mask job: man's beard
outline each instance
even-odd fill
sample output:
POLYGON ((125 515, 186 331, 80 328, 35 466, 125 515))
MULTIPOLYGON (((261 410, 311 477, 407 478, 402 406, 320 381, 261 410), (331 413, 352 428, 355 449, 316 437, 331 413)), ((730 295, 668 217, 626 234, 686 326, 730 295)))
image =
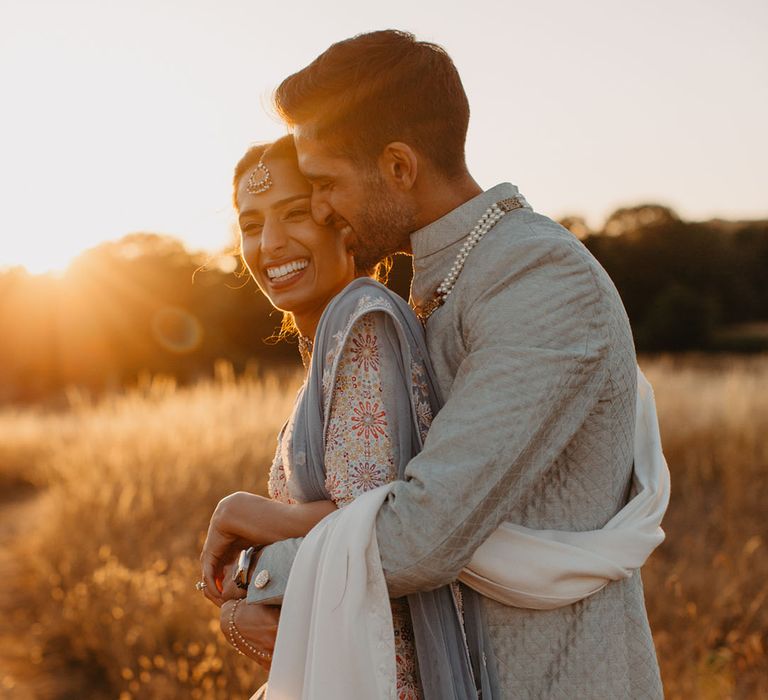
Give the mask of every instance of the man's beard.
POLYGON ((416 214, 414 209, 397 202, 386 189, 386 185, 377 171, 375 176, 368 178, 366 183, 367 201, 359 216, 359 224, 354 227, 356 238, 353 249, 356 266, 362 270, 369 270, 386 257, 407 248, 410 233, 415 229, 416 214))

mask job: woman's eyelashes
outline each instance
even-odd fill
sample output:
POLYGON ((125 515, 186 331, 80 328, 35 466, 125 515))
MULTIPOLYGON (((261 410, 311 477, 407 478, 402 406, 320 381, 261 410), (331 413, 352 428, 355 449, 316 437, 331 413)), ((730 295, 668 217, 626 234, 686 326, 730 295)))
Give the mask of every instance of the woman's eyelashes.
MULTIPOLYGON (((289 223, 303 221, 310 215, 310 210, 308 206, 292 207, 282 215, 281 220, 289 223)), ((264 227, 264 222, 256 221, 249 221, 241 226, 241 233, 243 237, 250 237, 261 234, 264 227)))
POLYGON ((290 221, 303 220, 310 213, 308 208, 304 206, 300 207, 297 207, 290 210, 286 213, 284 219, 290 221))
POLYGON ((242 236, 247 237, 256 235, 260 234, 263 228, 263 223, 259 222, 251 222, 240 228, 242 236))

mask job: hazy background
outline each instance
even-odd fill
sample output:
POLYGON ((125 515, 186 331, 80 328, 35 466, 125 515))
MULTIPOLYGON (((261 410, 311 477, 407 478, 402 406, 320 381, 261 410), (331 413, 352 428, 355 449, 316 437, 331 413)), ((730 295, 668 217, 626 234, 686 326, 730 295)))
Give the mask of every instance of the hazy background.
MULTIPOLYGON (((277 137, 283 129, 268 113, 270 92, 282 78, 306 64, 330 43, 367 29, 400 27, 446 46, 461 72, 473 108, 468 145, 469 166, 484 187, 506 180, 516 183, 536 209, 562 221, 595 254, 617 284, 632 323, 641 367, 654 385, 665 453, 672 473, 673 495, 664 525, 668 538, 642 570, 648 610, 668 700, 748 700, 768 697, 768 529, 764 512, 768 481, 768 138, 768 4, 762 1, 712 2, 327 2, 323 3, 0 0, 0 582, 0 697, 15 700, 245 699, 264 680, 251 661, 237 656, 219 631, 217 612, 194 590, 200 549, 210 515, 219 498, 237 489, 264 493, 277 431, 289 413, 302 376, 294 345, 265 343, 280 321, 232 256, 231 171, 248 143, 277 137)), ((408 295, 409 258, 398 257, 392 287, 408 295)))
MULTIPOLYGON (((226 252, 234 235, 230 180, 234 165, 251 142, 276 138, 284 129, 270 112, 271 91, 283 77, 305 65, 332 42, 371 28, 400 27, 446 46, 461 72, 472 106, 468 148, 469 167, 485 188, 507 179, 518 185, 535 208, 560 220, 585 242, 611 274, 626 304, 639 351, 756 351, 768 348, 768 292, 763 281, 768 264, 768 80, 767 4, 759 2, 600 2, 376 3, 155 2, 38 2, 0 0, 0 82, 3 100, 0 134, 0 328, 9 331, 0 349, 0 401, 58 399, 70 384, 97 391, 134 384, 142 372, 169 374, 186 383, 211 374, 217 358, 229 360, 237 371, 297 360, 294 347, 264 344, 280 321, 246 277, 237 277, 238 261, 226 252)), ((407 297, 410 263, 401 258, 392 285, 407 297)))
POLYGON ((62 267, 86 246, 138 230, 176 235, 195 249, 214 249, 226 242, 231 219, 229 182, 232 168, 249 143, 278 137, 283 128, 265 112, 272 88, 335 41, 365 30, 402 27, 446 47, 462 75, 472 108, 468 145, 468 165, 484 188, 505 180, 517 184, 536 209, 555 217, 579 213, 596 227, 617 207, 651 200, 670 206, 686 219, 767 217, 768 147, 764 126, 768 121, 768 4, 760 0, 541 1, 526 3, 501 0, 476 3, 391 0, 375 3, 346 0, 289 3, 237 0, 136 0, 129 2, 94 0, 0 0, 0 236, 0 265, 23 264, 36 271, 62 267))

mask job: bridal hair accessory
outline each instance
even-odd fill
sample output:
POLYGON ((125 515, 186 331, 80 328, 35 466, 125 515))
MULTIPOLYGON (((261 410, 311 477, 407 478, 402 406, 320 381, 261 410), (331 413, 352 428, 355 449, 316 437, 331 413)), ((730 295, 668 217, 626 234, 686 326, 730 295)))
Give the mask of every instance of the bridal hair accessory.
POLYGON ((243 598, 239 598, 235 602, 232 608, 229 619, 229 638, 232 645, 241 655, 245 655, 239 646, 238 642, 248 651, 253 655, 261 659, 268 660, 272 658, 272 654, 268 652, 258 650, 244 638, 236 626, 235 621, 235 616, 238 605, 242 602, 243 598))
POLYGON ((483 214, 465 239, 449 272, 437 288, 432 299, 413 309, 424 325, 430 315, 438 308, 444 304, 451 292, 470 252, 477 244, 495 225, 506 213, 523 207, 524 203, 520 197, 514 197, 501 200, 490 206, 483 214))
POLYGON ((258 194, 269 190, 273 184, 272 176, 268 168, 263 162, 263 154, 248 178, 246 187, 246 191, 252 194, 258 194))
POLYGON ((198 591, 203 591, 206 587, 207 589, 207 583, 204 581, 200 581, 196 582, 195 587, 198 591))

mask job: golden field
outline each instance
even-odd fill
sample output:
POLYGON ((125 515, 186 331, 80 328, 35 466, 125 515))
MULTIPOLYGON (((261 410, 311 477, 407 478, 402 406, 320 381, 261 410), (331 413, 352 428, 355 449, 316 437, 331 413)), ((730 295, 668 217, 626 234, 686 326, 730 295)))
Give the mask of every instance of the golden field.
MULTIPOLYGON (((263 679, 252 663, 232 651, 218 630, 218 612, 193 589, 198 572, 197 558, 209 516, 218 499, 235 490, 263 491, 277 430, 289 411, 299 382, 298 375, 235 379, 226 365, 221 365, 216 380, 183 389, 164 379, 146 380, 138 389, 95 403, 72 393, 67 411, 7 410, 0 412, 0 670, 0 698, 247 698, 263 679)), ((646 597, 668 698, 768 698, 768 529, 763 502, 768 485, 768 357, 711 359, 688 357, 647 359, 640 362, 656 391, 665 451, 673 477, 673 498, 665 524, 667 539, 643 571, 646 597)))

